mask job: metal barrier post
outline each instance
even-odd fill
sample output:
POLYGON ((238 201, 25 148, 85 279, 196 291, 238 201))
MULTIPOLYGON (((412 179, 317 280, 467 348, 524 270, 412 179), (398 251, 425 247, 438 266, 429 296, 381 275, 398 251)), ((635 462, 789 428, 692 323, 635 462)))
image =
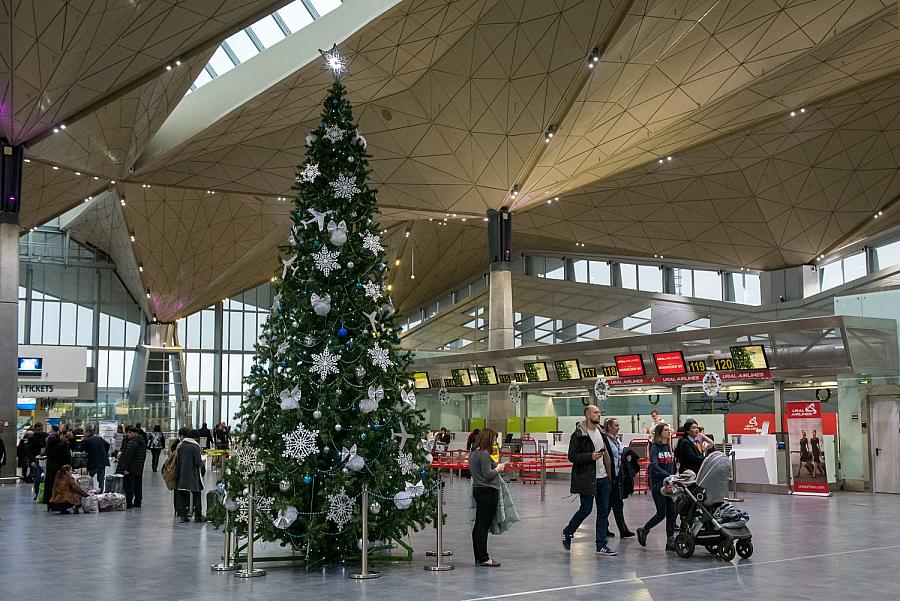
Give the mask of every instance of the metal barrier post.
POLYGON ((437 491, 437 519, 436 523, 437 531, 437 537, 436 562, 434 566, 428 565, 424 566, 425 571, 447 571, 455 569, 452 564, 444 564, 442 560, 444 554, 442 549, 443 541, 443 481, 438 476, 437 491))
POLYGON ((235 572, 235 576, 241 578, 252 578, 266 575, 266 570, 262 569, 255 569, 253 564, 254 546, 255 510, 254 486, 251 482, 249 486, 248 503, 247 563, 246 568, 235 572))
MULTIPOLYGON (((432 550, 426 551, 425 555, 431 557, 437 556, 440 551, 442 557, 452 556, 454 552, 450 549, 445 550, 441 548, 442 544, 441 535, 437 534, 436 550, 432 550)), ((440 472, 438 472, 438 483, 439 495, 441 494, 440 489, 443 488, 443 481, 440 476, 440 472)), ((439 511, 440 514, 442 512, 442 508, 439 511)), ((436 523, 436 528, 438 527, 436 523)))
POLYGON ((365 482, 362 486, 361 500, 362 526, 362 543, 361 547, 362 559, 361 571, 358 573, 351 573, 348 578, 359 580, 379 578, 381 574, 374 571, 370 572, 368 568, 368 486, 365 482))
POLYGON ((736 454, 733 449, 730 454, 732 466, 731 472, 732 488, 732 496, 725 499, 726 501, 733 502, 744 502, 744 499, 737 496, 736 462, 736 454))
POLYGON ((540 455, 541 466, 540 479, 540 500, 543 502, 545 499, 546 471, 546 461, 544 449, 542 447, 540 455))
POLYGON ((225 510, 224 535, 224 546, 223 561, 218 564, 211 565, 211 570, 216 572, 233 571, 239 567, 232 563, 231 548, 231 541, 230 516, 228 510, 225 510))

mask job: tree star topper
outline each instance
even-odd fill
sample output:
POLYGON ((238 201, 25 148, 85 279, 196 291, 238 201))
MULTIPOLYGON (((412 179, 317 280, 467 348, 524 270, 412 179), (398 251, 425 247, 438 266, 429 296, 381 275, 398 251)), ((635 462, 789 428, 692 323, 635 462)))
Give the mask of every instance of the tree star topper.
POLYGON ((335 80, 339 80, 343 74, 351 75, 346 58, 341 55, 335 43, 332 48, 328 51, 320 49, 319 51, 323 58, 327 69, 331 70, 335 80))

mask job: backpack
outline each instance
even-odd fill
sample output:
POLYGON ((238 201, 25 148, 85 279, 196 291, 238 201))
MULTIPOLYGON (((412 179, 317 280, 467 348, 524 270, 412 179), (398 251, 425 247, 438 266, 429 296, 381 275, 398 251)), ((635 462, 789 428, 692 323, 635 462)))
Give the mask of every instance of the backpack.
POLYGON ((163 465, 161 471, 162 476, 168 490, 175 490, 178 478, 178 458, 177 447, 176 450, 170 453, 163 465))

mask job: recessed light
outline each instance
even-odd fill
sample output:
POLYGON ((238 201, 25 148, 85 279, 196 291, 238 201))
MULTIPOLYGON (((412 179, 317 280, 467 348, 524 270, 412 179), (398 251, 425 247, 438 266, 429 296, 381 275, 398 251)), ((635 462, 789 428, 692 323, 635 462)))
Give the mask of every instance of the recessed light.
POLYGON ((52 165, 52 169, 55 170, 59 170, 59 167, 54 165, 53 167, 52 165))

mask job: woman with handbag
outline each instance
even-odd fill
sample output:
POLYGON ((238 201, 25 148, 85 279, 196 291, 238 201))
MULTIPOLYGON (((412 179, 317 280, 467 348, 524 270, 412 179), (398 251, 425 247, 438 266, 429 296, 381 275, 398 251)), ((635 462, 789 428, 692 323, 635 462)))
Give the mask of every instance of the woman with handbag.
POLYGON ((500 472, 504 470, 506 464, 494 462, 490 455, 497 440, 497 433, 488 427, 480 431, 473 444, 468 460, 473 486, 472 492, 476 505, 476 515, 472 533, 474 557, 476 564, 485 567, 499 567, 501 563, 490 558, 487 549, 487 539, 489 530, 497 512, 500 500, 501 484, 500 472))

